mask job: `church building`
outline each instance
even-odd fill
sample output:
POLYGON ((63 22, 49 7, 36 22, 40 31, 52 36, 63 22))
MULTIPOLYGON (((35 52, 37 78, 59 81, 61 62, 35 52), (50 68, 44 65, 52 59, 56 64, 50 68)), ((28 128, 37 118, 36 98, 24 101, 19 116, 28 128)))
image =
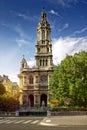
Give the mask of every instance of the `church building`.
POLYGON ((20 105, 29 107, 33 107, 37 106, 39 107, 43 105, 43 103, 46 108, 48 106, 49 96, 50 96, 49 89, 49 83, 51 76, 51 75, 53 71, 53 61, 52 50, 51 37, 50 39, 51 30, 50 25, 47 20, 46 13, 43 11, 41 14, 41 19, 39 23, 38 22, 37 31, 37 39, 35 47, 36 47, 35 58, 35 66, 31 68, 29 67, 25 58, 23 57, 22 61, 21 62, 20 73, 18 75, 19 78, 21 91, 20 96, 20 105))

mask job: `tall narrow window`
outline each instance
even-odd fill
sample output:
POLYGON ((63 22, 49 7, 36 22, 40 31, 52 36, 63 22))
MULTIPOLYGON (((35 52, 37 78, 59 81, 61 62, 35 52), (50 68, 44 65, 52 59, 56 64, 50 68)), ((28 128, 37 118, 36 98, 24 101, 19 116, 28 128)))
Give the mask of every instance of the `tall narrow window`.
POLYGON ((22 99, 23 101, 23 105, 27 105, 27 95, 23 95, 22 99))
POLYGON ((40 60, 40 67, 42 64, 42 60, 40 60))
POLYGON ((45 38, 45 32, 46 31, 42 30, 42 40, 46 39, 45 38))
POLYGON ((39 79, 38 80, 38 76, 36 76, 36 83, 38 83, 39 79))
POLYGON ((47 52, 49 52, 49 48, 47 48, 47 52))
POLYGON ((43 67, 44 65, 44 58, 43 60, 43 67))
POLYGON ((29 78, 29 83, 32 84, 33 84, 33 77, 31 75, 29 78))
POLYGON ((40 40, 40 30, 38 33, 38 40, 40 40))
POLYGON ((24 84, 26 84, 27 79, 25 75, 24 78, 24 84))
POLYGON ((24 63, 22 63, 22 68, 24 68, 24 63))
POLYGON ((48 64, 48 62, 46 58, 46 67, 48 64))
POLYGON ((48 34, 49 34, 47 30, 47 41, 49 37, 48 34))
POLYGON ((40 53, 40 48, 38 48, 38 53, 40 53))

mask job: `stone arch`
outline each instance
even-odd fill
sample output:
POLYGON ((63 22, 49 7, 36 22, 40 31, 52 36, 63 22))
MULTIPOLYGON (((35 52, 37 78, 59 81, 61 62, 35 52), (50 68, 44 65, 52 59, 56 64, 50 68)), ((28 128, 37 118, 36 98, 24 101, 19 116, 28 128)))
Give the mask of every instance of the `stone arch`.
POLYGON ((46 108, 47 104, 47 95, 46 94, 42 94, 40 97, 40 106, 45 106, 46 108))

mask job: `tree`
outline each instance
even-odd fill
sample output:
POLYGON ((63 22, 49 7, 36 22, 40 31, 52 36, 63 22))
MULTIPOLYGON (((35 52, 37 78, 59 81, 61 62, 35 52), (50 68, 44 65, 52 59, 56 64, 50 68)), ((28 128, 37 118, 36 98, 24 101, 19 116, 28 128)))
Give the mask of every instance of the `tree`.
POLYGON ((55 98, 59 100, 61 104, 64 104, 65 99, 70 98, 72 102, 72 105, 85 106, 87 106, 87 52, 83 52, 85 51, 78 53, 74 54, 74 56, 66 56, 66 57, 61 63, 54 71, 52 77, 50 81, 50 89, 53 96, 55 98))
POLYGON ((0 82, 0 110, 3 111, 16 111, 14 110, 18 109, 19 105, 19 103, 18 99, 17 99, 10 94, 11 93, 6 92, 4 85, 0 82))
POLYGON ((6 91, 4 85, 3 86, 2 82, 0 82, 0 95, 4 94, 6 91))
POLYGON ((5 111, 9 112, 17 110, 19 107, 19 101, 9 94, 7 93, 6 93, 0 96, 0 109, 1 111, 5 111))
POLYGON ((56 99, 51 99, 49 103, 50 106, 53 107, 58 107, 59 101, 56 99))

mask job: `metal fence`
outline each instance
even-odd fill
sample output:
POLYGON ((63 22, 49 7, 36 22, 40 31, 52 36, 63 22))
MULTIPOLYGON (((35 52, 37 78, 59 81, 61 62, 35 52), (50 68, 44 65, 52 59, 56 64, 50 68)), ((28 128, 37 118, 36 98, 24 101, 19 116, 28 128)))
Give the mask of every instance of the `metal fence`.
POLYGON ((87 111, 58 111, 60 112, 53 111, 55 112, 47 111, 26 111, 28 112, 23 111, 19 112, 21 111, 12 112, 8 112, 0 111, 0 117, 4 117, 8 116, 6 117, 11 116, 65 116, 69 115, 67 116, 72 115, 87 115, 87 111))
POLYGON ((51 116, 59 116, 72 115, 87 115, 87 111, 60 111, 58 112, 51 112, 51 116))
POLYGON ((10 112, 0 111, 0 117, 13 116, 19 116, 19 112, 18 111, 12 112, 10 112))

